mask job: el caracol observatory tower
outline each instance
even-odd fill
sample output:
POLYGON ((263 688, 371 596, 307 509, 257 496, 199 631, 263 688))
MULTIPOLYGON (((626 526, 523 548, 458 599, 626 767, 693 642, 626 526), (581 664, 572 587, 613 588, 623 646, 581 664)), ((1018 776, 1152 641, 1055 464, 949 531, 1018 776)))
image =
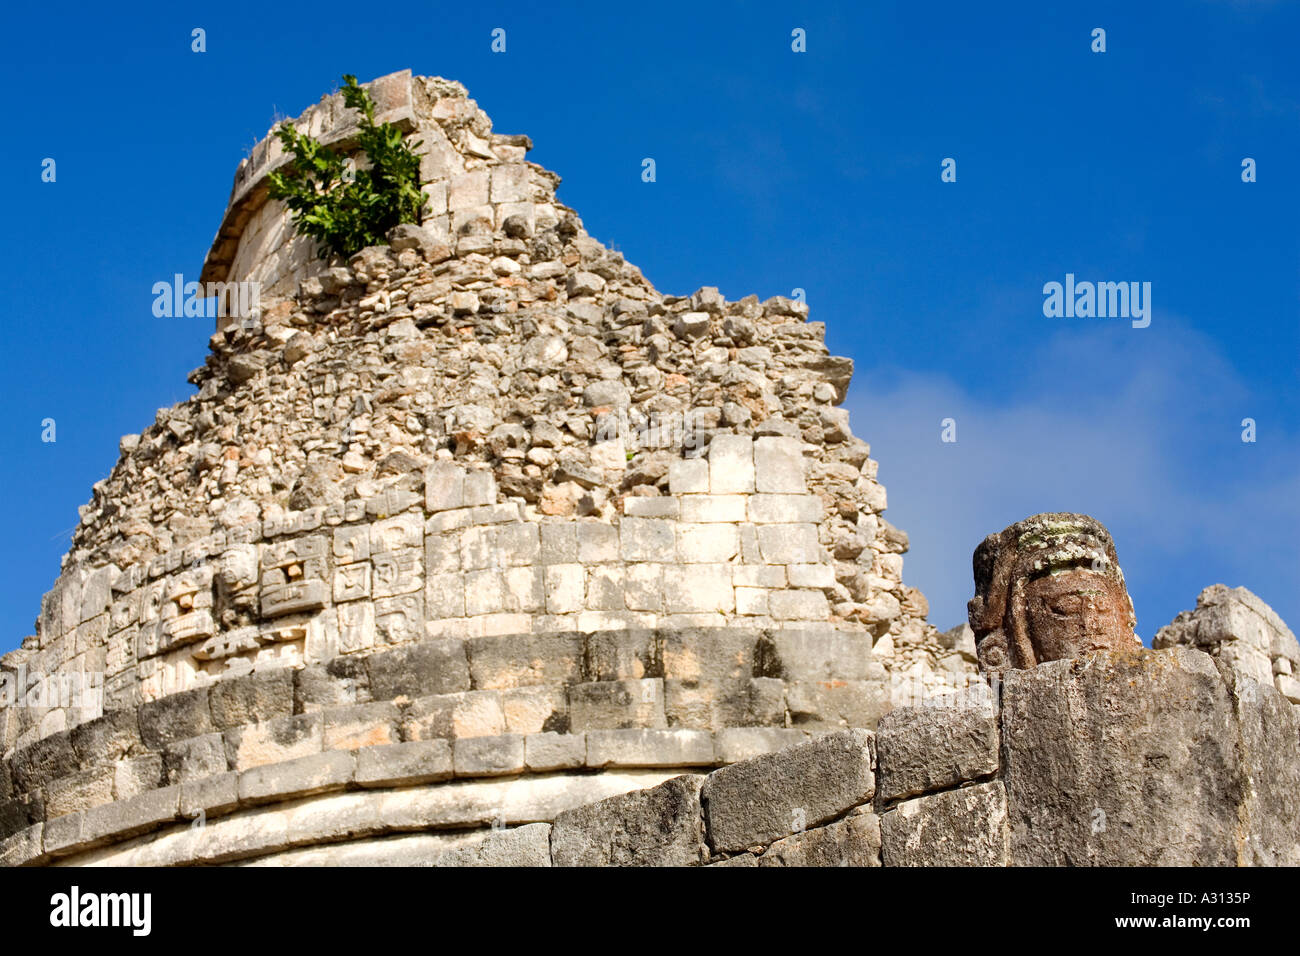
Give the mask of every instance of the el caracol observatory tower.
MULTIPOLYGON (((531 825, 583 804, 783 748, 827 732, 870 727, 903 696, 961 687, 976 668, 971 632, 937 633, 922 595, 901 581, 907 537, 889 524, 869 446, 851 433, 844 401, 853 363, 829 354, 804 304, 785 298, 726 300, 714 289, 663 296, 623 257, 599 244, 554 194, 559 177, 527 161, 528 137, 500 134, 458 83, 399 72, 368 83, 379 116, 421 142, 425 218, 345 261, 320 260, 266 185, 286 157, 270 135, 242 163, 201 280, 261 283, 261 315, 219 321, 206 364, 189 376, 199 391, 123 441, 112 475, 97 485, 32 636, 0 663, 20 694, 0 712, 0 845, 3 862, 143 863, 428 861, 488 827, 531 825)), ((294 126, 338 149, 355 148, 357 116, 336 94, 305 110, 294 126)))

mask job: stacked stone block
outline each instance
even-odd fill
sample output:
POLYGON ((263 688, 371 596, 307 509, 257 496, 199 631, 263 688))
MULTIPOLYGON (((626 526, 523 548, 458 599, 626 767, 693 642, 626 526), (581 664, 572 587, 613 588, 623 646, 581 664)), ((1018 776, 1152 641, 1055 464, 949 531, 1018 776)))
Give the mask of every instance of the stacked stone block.
MULTIPOLYGON (((267 193, 267 175, 287 160, 271 135, 242 164, 200 280, 261 283, 260 315, 218 318, 207 363, 189 377, 199 392, 121 442, 118 465, 95 489, 31 637, 0 661, 1 838, 41 844, 40 855, 65 859, 158 835, 109 834, 112 805, 156 799, 142 818, 161 828, 166 788, 188 786, 208 795, 194 804, 232 830, 254 809, 269 828, 284 822, 262 805, 294 793, 301 774, 313 798, 371 790, 478 786, 556 774, 543 805, 559 806, 600 771, 616 793, 623 775, 719 766, 832 730, 875 725, 899 675, 920 676, 927 690, 970 676, 974 662, 927 625, 925 599, 901 580, 906 537, 881 516, 887 502, 867 444, 853 436, 842 408, 853 364, 829 353, 804 304, 781 297, 728 302, 714 289, 665 297, 619 254, 598 244, 554 194, 559 177, 527 161, 528 137, 500 135, 459 84, 397 72, 368 84, 379 114, 421 147, 426 216, 346 260, 320 258, 267 193), (417 763, 445 743, 452 777, 417 763), (392 747, 397 770, 366 754, 392 747)), ((294 125, 347 154, 355 149, 357 116, 334 94, 305 112, 294 125)), ((207 859, 258 855, 210 848, 197 836, 165 840, 207 859)), ((271 837, 255 829, 238 837, 250 848, 271 837)))
POLYGON ((1272 608, 1247 589, 1213 585, 1199 593, 1195 610, 1180 613, 1175 620, 1158 631, 1153 640, 1153 646, 1158 648, 1184 646, 1196 648, 1212 655, 1222 670, 1274 687, 1293 704, 1300 704, 1300 680, 1295 676, 1300 670, 1300 645, 1291 631, 1272 608))

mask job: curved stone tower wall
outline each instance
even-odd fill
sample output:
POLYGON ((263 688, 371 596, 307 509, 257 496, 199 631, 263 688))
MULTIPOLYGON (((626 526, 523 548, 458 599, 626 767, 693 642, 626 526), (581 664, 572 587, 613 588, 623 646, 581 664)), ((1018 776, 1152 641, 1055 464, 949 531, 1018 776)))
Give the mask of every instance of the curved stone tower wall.
MULTIPOLYGON (((899 699, 962 686, 973 672, 973 647, 926 624, 926 600, 900 578, 907 537, 882 518, 886 500, 866 443, 854 437, 842 408, 853 363, 829 354, 802 304, 781 298, 728 302, 714 289, 664 297, 618 254, 598 244, 553 194, 559 178, 525 160, 527 137, 498 135, 460 85, 401 72, 370 83, 380 114, 423 143, 428 218, 345 262, 319 260, 265 191, 265 173, 284 160, 270 136, 243 163, 202 279, 262 283, 260 317, 220 320, 206 365, 189 376, 199 392, 121 443, 121 459, 95 491, 32 637, 0 663, 16 701, 0 710, 0 859, 181 863, 256 859, 321 842, 398 839, 444 850, 475 826, 537 822, 599 797, 652 785, 687 768, 719 766, 838 728, 869 727, 899 699)), ((356 121, 334 96, 307 110, 295 125, 346 149, 356 121)))

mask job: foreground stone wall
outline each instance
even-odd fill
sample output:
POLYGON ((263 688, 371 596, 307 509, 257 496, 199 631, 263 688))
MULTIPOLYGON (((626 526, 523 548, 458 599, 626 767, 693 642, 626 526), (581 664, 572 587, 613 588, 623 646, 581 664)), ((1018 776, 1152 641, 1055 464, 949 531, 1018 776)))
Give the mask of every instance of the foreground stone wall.
MULTIPOLYGON (((750 666, 789 676, 814 674, 852 647, 852 637, 830 631, 813 640, 806 629, 741 636, 734 628, 693 634, 616 632, 538 638, 526 656, 512 656, 513 644, 468 642, 469 670, 504 689, 406 697, 449 671, 436 646, 377 652, 360 672, 349 657, 322 668, 240 677, 142 706, 135 724, 122 715, 43 740, 3 772, 48 802, 45 820, 19 828, 0 844, 3 863, 366 865, 724 865, 728 866, 1293 865, 1300 863, 1300 710, 1275 688, 1190 647, 1104 652, 1007 671, 1006 680, 885 712, 874 730, 731 725, 754 717, 735 713, 718 718, 714 729, 665 726, 669 713, 691 722, 693 678, 675 695, 672 677, 612 680, 627 669, 698 674, 701 661, 738 660, 719 698, 740 706, 750 666), (554 697, 546 685, 519 685, 526 658, 540 672, 571 675, 563 730, 536 726, 554 697), (119 789, 147 775, 162 772, 168 785, 127 795, 119 789), (79 760, 106 752, 128 755, 112 765, 77 770, 79 760), (664 708, 654 727, 628 727, 651 711, 662 692, 664 708)), ((1207 603, 1181 620, 1208 637, 1226 617, 1207 603)))
POLYGON ((1270 685, 1222 675, 1208 655, 1183 647, 1162 651, 1105 652, 1009 672, 999 703, 993 690, 940 697, 932 707, 895 709, 882 718, 876 732, 844 731, 715 771, 706 777, 688 776, 560 814, 549 831, 550 862, 555 865, 904 866, 1106 865, 1117 866, 1294 865, 1300 862, 1300 712, 1270 685))
MULTIPOLYGON (((673 629, 627 630, 428 639, 406 646, 338 656, 324 663, 253 671, 110 713, 18 748, 0 762, 0 841, 12 840, 19 858, 38 840, 41 857, 58 857, 119 840, 178 816, 214 815, 325 790, 416 784, 442 780, 634 768, 712 767, 774 750, 834 728, 873 723, 889 705, 862 641, 831 629, 673 629)), ((591 792, 576 782, 572 804, 591 792)), ((459 820, 425 819, 435 829, 459 820)), ((613 784, 594 783, 602 794, 613 784)))

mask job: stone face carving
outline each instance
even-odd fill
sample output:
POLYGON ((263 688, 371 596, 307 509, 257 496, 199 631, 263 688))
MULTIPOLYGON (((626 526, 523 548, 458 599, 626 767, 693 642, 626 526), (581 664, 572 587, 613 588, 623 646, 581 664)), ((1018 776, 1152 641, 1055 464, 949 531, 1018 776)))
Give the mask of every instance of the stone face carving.
POLYGON ((322 536, 308 536, 265 547, 262 556, 261 607, 263 618, 271 618, 297 612, 314 610, 323 607, 328 597, 325 574, 326 539, 322 536))
POLYGON ((969 622, 974 632, 981 672, 999 675, 1008 668, 1030 668, 1042 662, 1076 657, 1093 651, 1130 649, 1142 646, 1133 631, 1135 616, 1111 537, 1104 527, 1090 516, 1068 513, 1046 513, 1030 517, 986 538, 973 554, 975 596, 968 604, 969 622))

